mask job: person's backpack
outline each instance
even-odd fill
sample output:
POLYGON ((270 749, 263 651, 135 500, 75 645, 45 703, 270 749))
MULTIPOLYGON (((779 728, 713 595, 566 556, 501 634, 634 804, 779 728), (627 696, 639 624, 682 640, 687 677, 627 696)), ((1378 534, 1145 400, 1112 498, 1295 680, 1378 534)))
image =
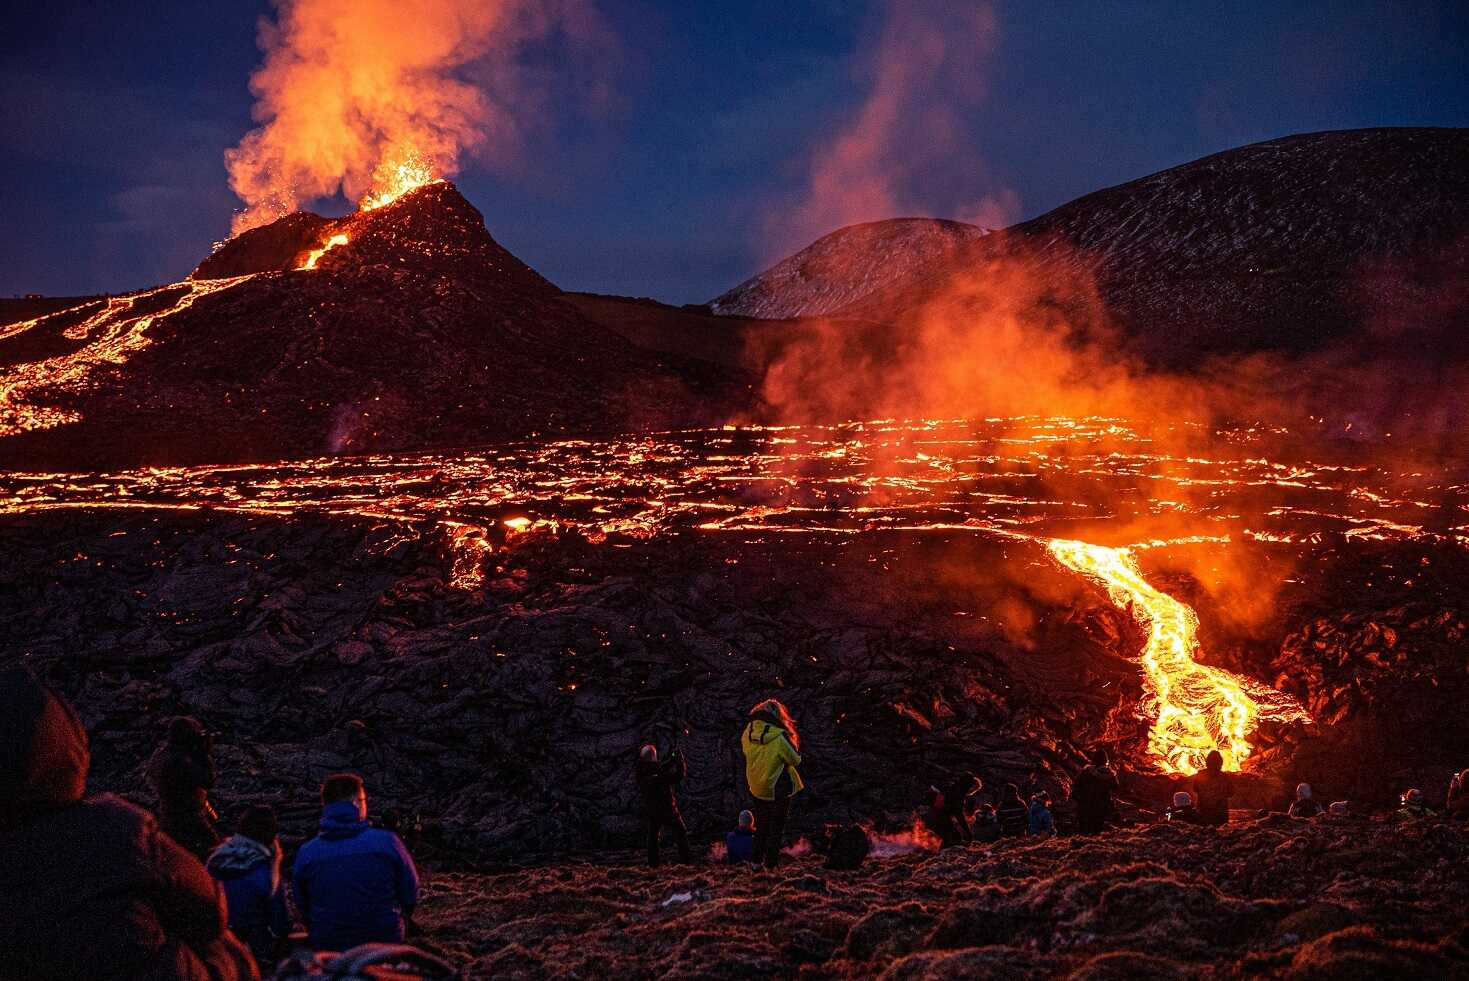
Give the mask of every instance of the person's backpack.
POLYGON ((412 946, 397 944, 370 943, 361 945, 340 953, 303 951, 282 962, 270 977, 271 981, 421 981, 462 978, 463 974, 446 961, 412 946))
POLYGON ((832 836, 825 866, 827 870, 857 870, 869 854, 871 846, 865 830, 857 825, 846 825, 836 830, 832 836))

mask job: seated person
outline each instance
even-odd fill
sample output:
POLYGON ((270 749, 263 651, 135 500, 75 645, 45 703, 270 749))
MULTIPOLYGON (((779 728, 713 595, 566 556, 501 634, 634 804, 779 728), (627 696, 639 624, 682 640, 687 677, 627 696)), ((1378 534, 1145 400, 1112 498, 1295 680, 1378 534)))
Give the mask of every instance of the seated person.
POLYGON ((755 819, 752 811, 745 809, 738 816, 738 827, 725 835, 726 852, 725 859, 726 863, 753 863, 755 859, 754 841, 755 833, 755 819))
POLYGON ((225 898, 230 929, 249 946, 264 974, 279 959, 281 944, 290 934, 290 921, 280 869, 282 854, 277 838, 278 827, 275 813, 269 806, 257 805, 247 809, 240 819, 237 833, 220 844, 209 857, 205 868, 221 885, 225 898))
POLYGON ((1307 783, 1299 783, 1296 789, 1296 798, 1289 807, 1288 812, 1290 817, 1310 819, 1320 816, 1324 811, 1321 805, 1313 799, 1311 786, 1307 783))
POLYGON ((1174 793, 1172 806, 1167 809, 1165 821, 1198 824, 1203 823, 1192 797, 1186 790, 1174 793))

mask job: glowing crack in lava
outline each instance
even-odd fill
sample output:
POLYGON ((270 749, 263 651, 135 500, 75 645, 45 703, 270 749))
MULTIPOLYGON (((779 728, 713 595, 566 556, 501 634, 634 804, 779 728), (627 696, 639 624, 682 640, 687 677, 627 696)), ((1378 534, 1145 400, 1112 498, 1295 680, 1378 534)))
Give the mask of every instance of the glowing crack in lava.
MULTIPOLYGON (((75 411, 37 404, 31 396, 44 391, 79 391, 85 389, 93 373, 104 366, 121 364, 151 343, 148 329, 158 322, 188 309, 199 299, 224 291, 252 278, 254 274, 215 280, 188 280, 98 302, 100 308, 85 319, 61 332, 66 339, 84 341, 82 348, 41 360, 0 368, 0 438, 27 431, 47 429, 78 421, 80 417, 75 411), (177 290, 182 292, 169 306, 147 313, 136 312, 145 302, 177 290)), ((4 329, 4 336, 48 328, 48 321, 77 313, 87 305, 54 312, 4 329)))
POLYGON ((1224 757, 1225 769, 1236 770, 1253 753, 1248 738, 1258 721, 1309 722, 1311 717, 1289 696, 1228 672, 1195 661, 1197 618, 1191 608, 1148 584, 1130 551, 1063 539, 1051 539, 1045 542, 1051 554, 1063 565, 1101 583, 1116 606, 1126 609, 1148 633, 1140 658, 1149 695, 1145 708, 1156 716, 1149 735, 1149 750, 1166 773, 1192 774, 1201 769, 1207 752, 1217 748, 1224 757))
POLYGON ((346 234, 336 234, 327 239, 319 248, 311 250, 304 261, 297 268, 303 270, 314 270, 322 256, 335 247, 346 244, 350 241, 346 234))
POLYGON ((404 195, 436 180, 433 169, 425 159, 415 152, 410 151, 394 162, 385 162, 380 165, 374 176, 373 190, 359 202, 359 211, 373 210, 392 203, 404 195))

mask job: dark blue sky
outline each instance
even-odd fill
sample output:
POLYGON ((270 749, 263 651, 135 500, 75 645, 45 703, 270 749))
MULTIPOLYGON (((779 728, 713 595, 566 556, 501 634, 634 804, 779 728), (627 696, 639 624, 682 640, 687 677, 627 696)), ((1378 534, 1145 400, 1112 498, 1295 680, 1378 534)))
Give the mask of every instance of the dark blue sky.
MULTIPOLYGON (((595 50, 536 49, 529 56, 548 98, 520 159, 509 172, 472 164, 457 181, 501 242, 564 288, 653 296, 672 302, 706 301, 811 236, 811 213, 785 221, 805 202, 811 161, 863 116, 889 9, 884 3, 599 0, 611 43, 595 50)), ((952 124, 944 141, 919 147, 910 127, 889 134, 885 162, 910 146, 921 163, 898 182, 904 212, 959 216, 980 201, 1002 202, 1007 217, 1031 217, 1081 194, 1237 145, 1290 133, 1384 125, 1469 126, 1469 3, 1185 3, 1077 2, 994 3, 993 34, 970 45, 957 29, 948 58, 963 63, 912 90, 914 113, 940 111, 952 124)), ((260 60, 254 30, 266 2, 153 0, 87 5, 61 2, 8 6, 0 18, 0 229, 0 294, 117 291, 179 278, 226 232, 236 203, 227 186, 221 155, 251 127, 248 77, 260 60)))

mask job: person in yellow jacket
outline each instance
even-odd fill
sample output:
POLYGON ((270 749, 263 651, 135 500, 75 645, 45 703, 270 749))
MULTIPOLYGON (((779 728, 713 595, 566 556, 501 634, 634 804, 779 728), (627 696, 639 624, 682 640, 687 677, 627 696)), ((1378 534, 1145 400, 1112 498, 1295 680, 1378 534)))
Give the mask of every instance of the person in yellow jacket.
POLYGON ((789 812, 790 798, 803 789, 804 784, 797 768, 801 763, 799 734, 786 707, 777 699, 767 699, 754 706, 742 734, 742 748, 745 756, 747 784, 753 799, 752 809, 756 819, 755 859, 774 869, 779 861, 783 831, 789 812))

